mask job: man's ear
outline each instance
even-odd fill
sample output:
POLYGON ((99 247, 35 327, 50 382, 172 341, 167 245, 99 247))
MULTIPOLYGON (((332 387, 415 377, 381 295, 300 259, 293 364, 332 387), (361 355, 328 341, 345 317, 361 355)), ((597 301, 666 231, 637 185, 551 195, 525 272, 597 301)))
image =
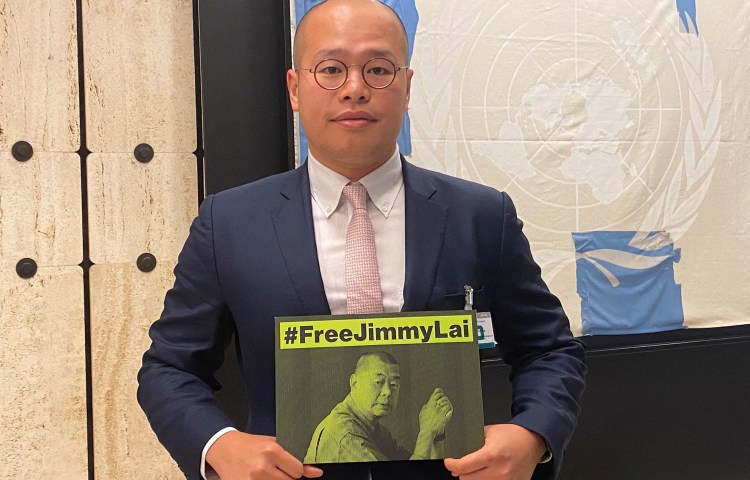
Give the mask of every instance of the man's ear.
POLYGON ((411 85, 413 74, 414 76, 414 71, 410 68, 406 71, 407 77, 406 93, 405 104, 405 110, 408 110, 409 106, 410 98, 411 85))
POLYGON ((292 69, 287 70, 286 78, 287 86, 291 107, 294 112, 299 112, 298 87, 298 72, 292 69))
POLYGON ((356 374, 353 373, 350 377, 349 383, 350 389, 350 390, 354 388, 357 382, 357 379, 356 374))

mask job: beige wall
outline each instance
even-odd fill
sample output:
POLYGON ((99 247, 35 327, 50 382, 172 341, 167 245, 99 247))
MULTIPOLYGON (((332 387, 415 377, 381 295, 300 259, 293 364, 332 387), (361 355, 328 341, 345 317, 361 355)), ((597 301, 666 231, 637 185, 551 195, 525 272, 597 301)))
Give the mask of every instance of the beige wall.
POLYGON ((88 275, 90 305, 92 412, 95 478, 113 480, 129 478, 176 479, 183 476, 156 440, 135 400, 136 373, 148 342, 147 327, 159 315, 165 291, 173 283, 172 268, 198 206, 196 115, 192 1, 146 2, 138 0, 82 1, 83 77, 79 82, 78 24, 75 0, 3 0, 0 4, 0 323, 0 378, 4 378, 0 393, 0 452, 0 478, 88 479, 86 383, 86 322, 84 295, 88 275), (35 276, 26 280, 16 274, 16 263, 23 258, 33 259, 39 267, 35 276), (30 161, 18 162, 10 152, 19 140, 29 142, 35 151, 30 161), (157 258, 157 269, 145 274, 136 267, 137 257, 148 252, 157 258), (136 161, 133 151, 142 142, 152 146, 156 155, 148 164, 136 161), (81 145, 80 105, 85 106, 85 145, 81 145), (87 273, 82 266, 87 255, 93 264, 87 273), (83 163, 79 152, 90 150, 83 163))

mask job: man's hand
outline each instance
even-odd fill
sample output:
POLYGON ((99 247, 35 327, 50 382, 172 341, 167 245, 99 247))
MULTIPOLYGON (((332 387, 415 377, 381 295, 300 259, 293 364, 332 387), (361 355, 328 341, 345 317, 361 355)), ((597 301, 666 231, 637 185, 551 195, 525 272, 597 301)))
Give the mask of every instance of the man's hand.
POLYGON ((459 459, 445 458, 445 466, 454 476, 459 477, 463 480, 529 480, 546 449, 544 441, 539 435, 524 428, 513 424, 485 425, 485 443, 482 448, 459 459))
POLYGON ((444 444, 442 435, 444 434, 446 425, 452 417, 453 409, 451 402, 441 389, 436 388, 428 400, 422 407, 419 414, 419 432, 416 441, 414 452, 410 459, 435 459, 444 458, 444 444))
POLYGON ((281 480, 298 479, 302 477, 315 478, 322 476, 323 472, 319 468, 303 464, 297 459, 287 452, 275 441, 275 437, 252 435, 236 431, 230 431, 220 437, 209 449, 206 455, 206 461, 216 472, 222 480, 281 480))
POLYGON ((433 438, 443 434, 446 426, 452 417, 453 412, 453 408, 450 401, 440 388, 436 388, 427 402, 421 409, 419 416, 419 422, 420 432, 429 433, 433 438))

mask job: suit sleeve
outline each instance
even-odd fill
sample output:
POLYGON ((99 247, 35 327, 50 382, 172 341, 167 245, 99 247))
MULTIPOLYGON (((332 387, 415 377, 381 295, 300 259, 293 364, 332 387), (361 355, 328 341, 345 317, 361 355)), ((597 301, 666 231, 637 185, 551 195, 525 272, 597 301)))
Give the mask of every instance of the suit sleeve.
POLYGON ((144 355, 142 367, 138 374, 138 400, 159 440, 164 445, 188 478, 200 479, 200 464, 202 450, 208 440, 219 430, 234 425, 221 410, 214 399, 213 392, 221 387, 213 375, 223 361, 224 351, 234 330, 234 325, 222 295, 215 263, 212 222, 213 197, 208 197, 202 204, 199 216, 193 223, 175 269, 175 283, 166 296, 162 315, 150 328, 151 345, 144 355))
POLYGON ((511 367, 511 378, 513 386, 512 423, 522 426, 543 436, 553 455, 553 461, 538 466, 533 479, 551 479, 556 475, 576 424, 579 411, 579 401, 585 386, 584 379, 586 371, 583 344, 572 336, 567 318, 558 299, 549 291, 541 276, 541 270, 532 257, 528 241, 522 232, 522 223, 510 198, 503 192, 502 197, 504 214, 500 258, 498 268, 498 292, 493 307, 493 321, 502 357, 511 367))

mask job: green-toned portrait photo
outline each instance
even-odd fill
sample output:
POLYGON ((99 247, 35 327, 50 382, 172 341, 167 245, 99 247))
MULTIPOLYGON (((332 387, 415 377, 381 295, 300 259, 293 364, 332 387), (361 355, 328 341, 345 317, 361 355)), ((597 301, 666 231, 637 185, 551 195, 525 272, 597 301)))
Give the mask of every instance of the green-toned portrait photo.
POLYGON ((277 441, 294 456, 309 464, 403 460, 420 460, 459 457, 476 450, 483 444, 483 416, 478 353, 476 343, 447 343, 442 344, 367 346, 289 350, 277 352, 277 441))

